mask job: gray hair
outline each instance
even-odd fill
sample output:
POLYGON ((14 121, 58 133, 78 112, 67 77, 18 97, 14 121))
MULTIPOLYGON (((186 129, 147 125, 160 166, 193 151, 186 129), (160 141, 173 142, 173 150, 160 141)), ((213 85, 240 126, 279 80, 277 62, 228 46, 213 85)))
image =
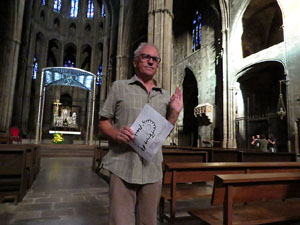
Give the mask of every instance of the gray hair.
POLYGON ((137 58, 138 57, 141 50, 146 46, 150 46, 154 47, 157 51, 159 54, 159 51, 157 47, 153 44, 145 42, 141 42, 137 48, 134 52, 134 58, 137 58))

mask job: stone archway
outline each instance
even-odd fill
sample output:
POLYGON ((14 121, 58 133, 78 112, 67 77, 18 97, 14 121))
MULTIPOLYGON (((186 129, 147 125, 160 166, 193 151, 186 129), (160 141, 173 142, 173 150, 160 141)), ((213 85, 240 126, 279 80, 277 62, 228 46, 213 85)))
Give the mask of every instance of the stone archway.
POLYGON ((185 69, 185 74, 183 82, 183 99, 184 105, 183 114, 183 126, 179 131, 179 145, 182 146, 191 146, 195 147, 197 146, 198 138, 198 122, 195 116, 194 115, 194 109, 198 104, 198 92, 197 81, 195 77, 193 72, 188 68, 185 69))
POLYGON ((282 87, 283 101, 286 108, 287 104, 287 97, 286 78, 283 65, 279 62, 271 61, 258 63, 244 70, 245 72, 236 80, 239 84, 240 88, 235 95, 236 114, 237 114, 235 122, 236 128, 236 138, 238 147, 250 147, 250 143, 252 135, 261 134, 267 135, 272 134, 277 140, 278 151, 287 152, 288 150, 288 131, 287 116, 280 118, 277 113, 278 109, 279 93, 280 95, 279 81, 282 81, 282 87))

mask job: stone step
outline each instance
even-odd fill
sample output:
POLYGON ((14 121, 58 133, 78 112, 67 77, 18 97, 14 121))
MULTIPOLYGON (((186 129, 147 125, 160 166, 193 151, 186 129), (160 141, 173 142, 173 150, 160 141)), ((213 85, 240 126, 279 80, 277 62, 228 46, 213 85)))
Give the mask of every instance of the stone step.
POLYGON ((77 145, 73 144, 41 144, 40 146, 39 144, 41 151, 41 156, 44 157, 92 157, 94 153, 94 150, 95 146, 93 145, 85 145, 79 144, 77 145))

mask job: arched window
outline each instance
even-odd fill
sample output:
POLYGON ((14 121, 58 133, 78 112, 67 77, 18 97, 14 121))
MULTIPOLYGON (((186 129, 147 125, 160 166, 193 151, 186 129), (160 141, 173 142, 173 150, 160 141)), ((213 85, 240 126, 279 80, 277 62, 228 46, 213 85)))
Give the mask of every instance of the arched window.
POLYGON ((53 10, 57 12, 60 12, 61 8, 61 0, 54 0, 53 6, 53 10))
POLYGON ((101 12, 101 16, 104 17, 106 16, 104 5, 102 2, 101 12))
POLYGON ((89 0, 88 3, 87 14, 87 18, 93 18, 94 16, 94 7, 93 0, 89 0))
POLYGON ((45 5, 46 4, 46 0, 42 0, 42 5, 45 5))
POLYGON ((64 67, 75 67, 75 62, 73 60, 69 59, 68 59, 64 61, 64 67))
POLYGON ((71 3, 70 13, 70 17, 77 17, 78 13, 78 0, 72 0, 71 3))
POLYGON ((200 11, 196 11, 193 22, 192 39, 193 44, 192 46, 192 50, 195 51, 201 48, 201 29, 202 25, 201 21, 202 19, 202 15, 198 12, 200 11))
POLYGON ((98 71, 97 70, 96 84, 97 86, 101 86, 102 82, 102 65, 100 65, 98 71))
POLYGON ((33 81, 34 80, 37 78, 38 66, 37 57, 35 56, 34 55, 33 62, 32 77, 33 81))

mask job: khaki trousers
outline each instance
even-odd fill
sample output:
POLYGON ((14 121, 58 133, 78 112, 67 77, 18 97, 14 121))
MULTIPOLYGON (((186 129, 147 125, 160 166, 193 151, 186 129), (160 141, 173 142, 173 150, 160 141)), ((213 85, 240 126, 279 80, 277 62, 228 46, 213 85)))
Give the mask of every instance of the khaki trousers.
POLYGON ((124 181, 117 176, 111 173, 109 192, 110 204, 109 221, 109 225, 157 225, 157 212, 158 204, 160 199, 162 182, 160 181, 153 183, 143 185, 135 184, 131 184, 124 181))

